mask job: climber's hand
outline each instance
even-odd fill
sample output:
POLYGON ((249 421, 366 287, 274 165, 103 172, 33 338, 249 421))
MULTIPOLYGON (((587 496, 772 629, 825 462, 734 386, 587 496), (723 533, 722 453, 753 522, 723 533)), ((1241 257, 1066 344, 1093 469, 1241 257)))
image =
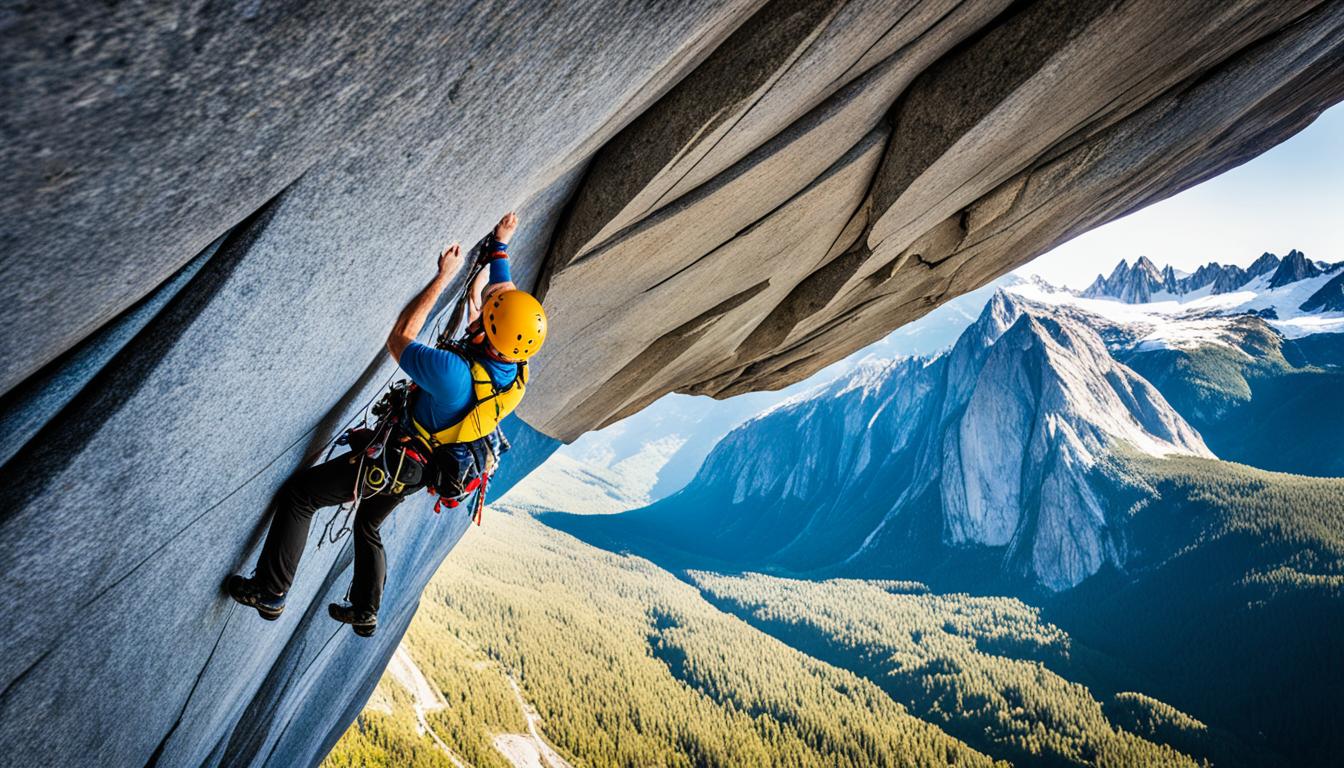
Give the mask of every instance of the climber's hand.
POLYGON ((459 243, 454 242, 444 250, 438 258, 438 275, 442 278, 449 278, 456 274, 462 264, 461 248, 459 243))
POLYGON ((518 224, 518 217, 515 212, 511 211, 503 216, 494 229, 493 235, 496 240, 501 243, 508 243, 510 239, 516 231, 518 224))

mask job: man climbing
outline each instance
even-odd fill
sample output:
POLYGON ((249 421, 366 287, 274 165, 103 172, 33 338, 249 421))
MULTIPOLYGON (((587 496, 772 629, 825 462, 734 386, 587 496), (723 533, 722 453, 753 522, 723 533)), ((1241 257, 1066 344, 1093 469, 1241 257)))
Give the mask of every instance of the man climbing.
POLYGON ((434 304, 461 266, 461 248, 456 242, 439 255, 437 275, 403 309, 386 341, 389 352, 414 383, 399 416, 393 413, 387 433, 375 444, 351 438, 351 451, 324 463, 295 472, 277 493, 274 517, 252 578, 232 574, 226 585, 231 598, 272 621, 281 615, 317 508, 354 502, 354 570, 348 602, 328 606, 331 618, 351 625, 358 635, 374 634, 387 565, 378 527, 406 495, 436 481, 448 485, 462 455, 468 464, 483 451, 494 455, 499 444, 495 426, 521 399, 527 380, 526 360, 539 350, 546 336, 546 318, 538 300, 513 285, 506 251, 519 220, 513 212, 504 215, 482 246, 481 259, 489 261, 488 286, 476 279, 468 288, 467 338, 445 350, 415 342, 434 304), (368 459, 377 452, 377 465, 368 459))

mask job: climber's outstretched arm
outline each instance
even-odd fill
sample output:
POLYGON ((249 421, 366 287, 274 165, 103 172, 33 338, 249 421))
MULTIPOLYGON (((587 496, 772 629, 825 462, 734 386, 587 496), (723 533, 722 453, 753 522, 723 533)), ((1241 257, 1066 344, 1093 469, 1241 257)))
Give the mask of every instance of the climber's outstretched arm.
POLYGON ((435 302, 461 266, 461 251, 459 243, 453 243, 439 257, 437 274, 411 301, 401 312, 387 340, 387 347, 394 359, 400 363, 402 353, 414 340, 423 327, 435 302))
POLYGON ((468 324, 472 323, 479 317, 486 299, 499 291, 517 289, 511 279, 507 251, 508 244, 516 230, 518 225, 518 216, 513 212, 508 212, 497 224, 492 233, 493 243, 487 242, 487 248, 493 245, 496 249, 486 253, 483 257, 489 260, 489 269, 481 273, 470 288, 468 324))

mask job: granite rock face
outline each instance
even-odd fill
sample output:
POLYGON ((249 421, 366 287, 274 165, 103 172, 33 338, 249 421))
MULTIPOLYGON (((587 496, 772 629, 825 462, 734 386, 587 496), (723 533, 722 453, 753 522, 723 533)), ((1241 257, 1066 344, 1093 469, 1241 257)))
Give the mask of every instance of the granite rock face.
MULTIPOLYGON (((558 395, 531 401, 524 415, 545 432, 568 440, 592 425, 594 414, 614 418, 669 390, 722 396, 794 382, 946 300, 985 282, 1069 237, 1214 175, 1299 129, 1344 92, 1344 76, 1331 60, 1340 54, 1342 9, 1338 3, 1036 2, 1003 7, 976 3, 927 14, 928 3, 889 5, 888 23, 846 28, 842 11, 795 20, 796 43, 775 79, 764 73, 751 46, 722 46, 700 69, 746 73, 755 89, 708 90, 694 72, 612 141, 591 165, 553 244, 542 283, 561 345, 542 365, 565 372, 539 385, 558 395), (883 140, 882 158, 843 227, 831 219, 831 208, 802 214, 823 247, 759 235, 782 213, 797 220, 796 196, 812 193, 805 167, 843 158, 866 128, 883 140), (807 57, 822 49, 851 60, 836 77, 805 78, 807 57), (799 118, 770 109, 781 89, 812 110, 799 118), (558 392, 572 374, 585 377, 584 393, 558 392), (864 102, 898 92, 885 111, 873 112, 864 102), (709 199, 731 181, 736 206, 709 199), (831 40, 878 36, 865 47, 836 46, 831 40), (778 131, 765 143, 750 140, 764 123, 778 131), (783 178, 774 169, 783 161, 802 174, 783 178), (655 347, 662 358, 655 367, 640 360, 655 347), (693 188, 682 181, 719 174, 693 188), (651 342, 642 328, 660 326, 651 342)), ((790 5, 777 1, 757 14, 783 15, 790 5)))
POLYGON ((516 424, 511 473, 521 474, 555 446, 675 390, 721 396, 790 383, 1070 236, 1216 174, 1287 138, 1344 95, 1344 4, 1337 2, 1034 2, 927 0, 686 0, 645 5, 593 0, 557 10, 540 3, 336 2, 317 3, 27 4, 0 12, 4 122, 0 124, 0 391, 7 434, 0 513, 0 599, 21 611, 0 643, 0 743, 19 762, 69 764, 313 764, 359 709, 412 614, 421 588, 466 524, 405 505, 389 523, 390 579, 381 632, 366 643, 326 621, 321 604, 343 593, 351 560, 345 542, 309 552, 284 619, 266 625, 222 599, 219 581, 255 557, 270 496, 286 474, 316 454, 394 372, 380 346, 396 310, 429 278, 434 254, 449 239, 476 240, 505 209, 519 208, 525 225, 514 248, 517 281, 544 294, 553 331, 516 424))

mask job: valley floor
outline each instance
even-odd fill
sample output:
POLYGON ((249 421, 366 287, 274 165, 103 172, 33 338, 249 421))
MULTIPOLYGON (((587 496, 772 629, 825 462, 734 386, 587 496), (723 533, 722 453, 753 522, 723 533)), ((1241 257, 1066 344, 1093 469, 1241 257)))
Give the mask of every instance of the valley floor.
POLYGON ((426 692, 401 660, 389 670, 364 712, 330 754, 324 766, 517 766, 882 765, 988 765, 995 761, 1055 765, 1193 765, 1208 741, 1207 728, 1195 719, 1140 692, 1112 690, 1103 695, 1070 678, 1081 674, 1069 636, 1041 619, 1037 610, 1015 599, 930 594, 918 584, 848 580, 807 582, 763 576, 666 571, 645 559, 601 550, 537 522, 527 509, 493 505, 484 526, 472 529, 431 583, 401 650, 434 689, 426 692), (426 706, 438 691, 445 706, 426 706))

